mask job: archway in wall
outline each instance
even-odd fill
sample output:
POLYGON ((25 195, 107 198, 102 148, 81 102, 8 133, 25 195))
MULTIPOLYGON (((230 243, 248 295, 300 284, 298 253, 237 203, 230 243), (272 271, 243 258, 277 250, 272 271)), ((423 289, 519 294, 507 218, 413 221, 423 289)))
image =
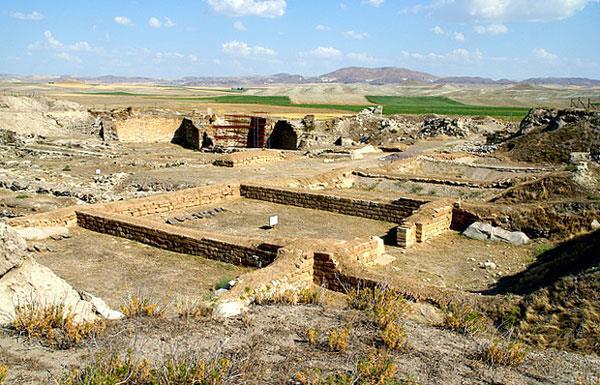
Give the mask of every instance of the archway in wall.
POLYGON ((277 149, 292 150, 296 150, 297 146, 298 136, 294 129, 290 123, 284 120, 279 120, 276 124, 273 130, 269 139, 269 148, 277 149))

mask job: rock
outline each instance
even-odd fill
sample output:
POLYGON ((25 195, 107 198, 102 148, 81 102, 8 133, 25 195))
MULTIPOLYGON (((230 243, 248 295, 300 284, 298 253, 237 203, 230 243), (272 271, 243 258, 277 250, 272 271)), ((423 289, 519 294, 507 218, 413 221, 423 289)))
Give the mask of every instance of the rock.
POLYGON ((348 147, 357 145, 357 143, 353 140, 350 138, 342 137, 340 136, 334 143, 334 145, 348 147))
POLYGON ((26 250, 27 246, 25 240, 9 226, 4 223, 0 223, 0 248, 0 277, 7 273, 10 270, 21 265, 25 261, 27 254, 26 250))
POLYGON ((82 291, 81 296, 82 299, 91 303, 94 311, 101 316, 106 319, 111 320, 116 320, 124 318, 124 314, 119 311, 113 310, 100 298, 94 296, 88 292, 82 291))
POLYGON ((487 261, 479 264, 479 267, 488 270, 494 270, 498 267, 497 266, 494 262, 488 261, 487 261))
POLYGON ((600 229, 600 222, 598 220, 594 219, 591 224, 592 225, 590 225, 593 230, 597 230, 600 229))
POLYGON ((215 308, 213 314, 214 318, 227 318, 236 316, 241 314, 245 310, 245 306, 242 302, 238 301, 229 301, 231 302, 226 302, 218 304, 215 308))
POLYGON ((529 243, 530 241, 529 237, 525 234, 521 232, 511 232, 498 227, 493 227, 492 225, 480 222, 473 222, 462 234, 472 239, 483 240, 500 241, 516 245, 523 245, 529 243))
POLYGON ((34 241, 43 240, 49 238, 56 238, 60 239, 67 236, 69 233, 69 229, 66 227, 42 227, 38 228, 30 227, 25 227, 23 228, 15 228, 15 231, 23 238, 28 241, 34 241))
POLYGON ((222 288, 215 290, 214 294, 217 298, 218 297, 228 292, 229 290, 225 288, 222 288))

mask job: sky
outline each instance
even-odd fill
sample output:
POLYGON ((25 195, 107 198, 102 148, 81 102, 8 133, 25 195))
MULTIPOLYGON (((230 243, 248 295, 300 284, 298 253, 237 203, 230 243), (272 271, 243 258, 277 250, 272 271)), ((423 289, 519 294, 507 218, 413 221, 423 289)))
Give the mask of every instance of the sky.
POLYGON ((533 77, 586 77, 600 79, 600 0, 168 0, 103 0, 99 1, 49 0, 1 0, 0 5, 0 73, 28 75, 61 75, 94 76, 105 75, 157 77, 171 79, 187 76, 229 76, 266 75, 285 72, 310 76, 319 75, 347 66, 385 67, 393 66, 428 72, 438 76, 477 76, 518 80, 533 77))

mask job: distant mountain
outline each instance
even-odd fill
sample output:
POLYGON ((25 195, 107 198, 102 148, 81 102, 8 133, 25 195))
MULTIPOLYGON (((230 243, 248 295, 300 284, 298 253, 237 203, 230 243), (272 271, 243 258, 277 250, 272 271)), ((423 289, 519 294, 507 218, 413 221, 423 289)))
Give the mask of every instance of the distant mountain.
POLYGON ((520 83, 525 83, 533 85, 554 85, 587 86, 600 86, 600 80, 586 78, 574 77, 556 78, 558 77, 548 77, 544 78, 532 78, 524 80, 520 83))
POLYGON ((80 82, 104 84, 143 83, 166 85, 237 87, 263 86, 273 84, 343 83, 382 85, 387 84, 423 84, 486 85, 506 86, 510 85, 522 87, 531 86, 569 86, 600 87, 600 80, 576 77, 564 78, 551 77, 541 78, 532 78, 521 81, 502 79, 497 80, 481 77, 456 76, 452 77, 439 77, 428 73, 410 70, 405 68, 391 67, 372 68, 364 67, 346 67, 320 76, 310 77, 296 74, 280 73, 266 76, 260 75, 229 77, 190 76, 172 80, 147 77, 132 77, 108 75, 93 77, 81 77, 69 75, 55 76, 28 76, 5 74, 0 74, 0 80, 8 82, 80 82))
POLYGON ((494 79, 479 77, 446 77, 435 80, 435 83, 444 84, 458 84, 489 85, 508 85, 513 84, 516 82, 506 79, 494 80, 494 79))
POLYGON ((381 84, 400 83, 408 81, 432 82, 438 78, 433 75, 404 68, 392 67, 371 68, 361 67, 347 67, 319 76, 320 82, 333 83, 360 83, 381 84))

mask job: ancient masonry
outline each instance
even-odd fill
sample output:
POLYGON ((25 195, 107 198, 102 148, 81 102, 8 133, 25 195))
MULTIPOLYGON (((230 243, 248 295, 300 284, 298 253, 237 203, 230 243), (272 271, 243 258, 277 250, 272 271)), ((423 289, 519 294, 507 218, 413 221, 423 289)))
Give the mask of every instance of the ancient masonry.
MULTIPOLYGON (((444 199, 430 202, 405 198, 389 201, 378 201, 350 198, 316 192, 279 187, 267 187, 256 184, 225 184, 189 189, 176 192, 117 202, 84 206, 75 206, 46 213, 10 220, 9 224, 16 227, 40 227, 61 225, 78 226, 94 231, 137 241, 163 249, 209 258, 234 264, 260 268, 240 277, 240 284, 219 300, 223 303, 235 302, 244 306, 251 300, 241 290, 256 292, 266 287, 297 288, 315 284, 343 292, 357 285, 392 284, 412 297, 440 303, 457 294, 447 289, 415 287, 415 282, 389 282, 387 278, 369 269, 386 250, 381 238, 367 236, 349 241, 326 239, 274 239, 267 241, 169 225, 156 217, 173 211, 194 210, 201 206, 216 205, 224 201, 246 198, 384 221, 397 224, 397 246, 409 247, 432 238, 449 229, 452 221, 453 203, 444 199)), ((317 176, 314 182, 321 180, 317 176)))

